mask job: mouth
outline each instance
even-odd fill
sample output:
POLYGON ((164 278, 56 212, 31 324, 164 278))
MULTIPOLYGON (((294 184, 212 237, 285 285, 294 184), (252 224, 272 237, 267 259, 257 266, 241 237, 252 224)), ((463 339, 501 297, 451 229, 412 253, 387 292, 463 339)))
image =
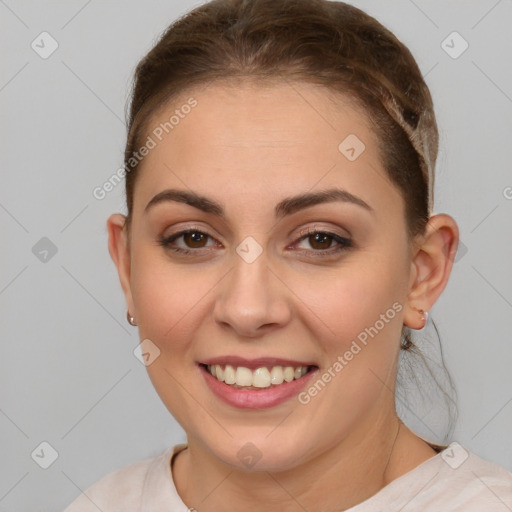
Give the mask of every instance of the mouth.
MULTIPOLYGON (((254 362, 246 363, 246 366, 237 363, 232 360, 232 364, 224 363, 217 363, 213 364, 199 363, 200 367, 207 372, 217 381, 235 389, 248 390, 266 390, 280 387, 301 379, 308 374, 318 370, 317 365, 282 360, 282 364, 262 364, 262 362, 254 362)), ((274 359, 271 363, 278 361, 274 359)))
POLYGON ((319 372, 318 365, 301 362, 272 359, 245 361, 246 367, 239 364, 240 358, 228 357, 222 359, 218 359, 197 363, 197 367, 208 389, 219 399, 224 403, 236 408, 247 410, 262 410, 272 408, 285 403, 298 396, 319 372))

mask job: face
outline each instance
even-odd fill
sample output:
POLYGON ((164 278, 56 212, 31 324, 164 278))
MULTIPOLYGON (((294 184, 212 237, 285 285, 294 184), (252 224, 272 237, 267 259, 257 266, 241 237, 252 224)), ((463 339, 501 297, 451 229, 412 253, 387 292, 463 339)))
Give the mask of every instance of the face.
MULTIPOLYGON (((402 194, 386 176, 378 149, 378 142, 363 113, 342 96, 313 85, 281 83, 265 86, 246 83, 234 85, 217 83, 194 91, 161 111, 150 121, 148 133, 158 143, 141 162, 135 188, 125 289, 128 306, 139 327, 141 340, 150 339, 153 353, 161 352, 146 368, 159 396, 193 442, 222 462, 244 469, 240 450, 254 450, 262 456, 257 468, 271 471, 293 467, 350 439, 357 440, 368 434, 394 408, 394 382, 403 318, 411 280, 411 259, 402 194), (216 358, 221 363, 236 355, 258 366, 257 358, 272 358, 315 367, 299 379, 266 389, 237 390, 213 379, 200 364, 216 358), (158 141, 153 132, 192 96, 198 104, 158 141), (176 191, 208 198, 201 203, 189 204, 176 191)), ((272 371, 273 364, 262 364, 272 371)))

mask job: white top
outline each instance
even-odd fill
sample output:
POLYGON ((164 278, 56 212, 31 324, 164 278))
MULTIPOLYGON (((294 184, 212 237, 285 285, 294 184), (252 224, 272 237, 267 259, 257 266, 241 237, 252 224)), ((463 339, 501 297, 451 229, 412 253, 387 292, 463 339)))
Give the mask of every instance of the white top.
MULTIPOLYGON (((510 512, 512 508, 512 474, 504 468, 476 456, 455 441, 439 453, 390 483, 370 498, 345 512, 440 512, 510 512)), ((91 486, 74 501, 64 512, 164 512, 190 512, 178 494, 173 480, 171 468, 172 458, 188 445, 179 443, 156 457, 146 459, 109 473, 91 486)))

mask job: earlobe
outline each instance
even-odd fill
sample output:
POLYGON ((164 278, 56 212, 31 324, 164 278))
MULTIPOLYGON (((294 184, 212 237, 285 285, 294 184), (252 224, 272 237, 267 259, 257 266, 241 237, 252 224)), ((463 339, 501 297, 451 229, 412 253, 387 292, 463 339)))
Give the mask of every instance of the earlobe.
POLYGON ((135 314, 130 284, 130 251, 127 236, 126 216, 119 214, 113 214, 107 219, 108 243, 108 247, 110 255, 117 269, 120 282, 126 301, 128 309, 133 316, 135 314))
POLYGON ((430 218, 426 228, 426 233, 422 237, 415 250, 411 264, 411 275, 409 293, 404 315, 404 325, 416 330, 421 329, 425 326, 427 318, 426 312, 430 311, 446 286, 451 272, 457 249, 459 238, 459 229, 453 218, 445 214, 439 214, 430 218))

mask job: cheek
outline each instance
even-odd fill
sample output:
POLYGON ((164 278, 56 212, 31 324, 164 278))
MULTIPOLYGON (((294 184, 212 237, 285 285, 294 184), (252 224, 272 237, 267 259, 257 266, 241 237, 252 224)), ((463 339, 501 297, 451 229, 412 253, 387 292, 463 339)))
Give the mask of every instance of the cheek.
POLYGON ((316 314, 308 316, 314 324, 315 340, 322 347, 325 359, 319 377, 325 383, 314 381, 302 397, 303 403, 307 403, 315 417, 329 417, 329 425, 338 424, 340 433, 350 430, 355 422, 379 404, 392 403, 394 397, 392 393, 399 347, 404 297, 403 276, 397 265, 393 272, 393 261, 386 262, 381 259, 379 265, 350 266, 350 270, 340 270, 334 275, 316 282, 314 287, 304 281, 300 292, 308 308, 316 314))
POLYGON ((406 265, 405 259, 395 255, 369 251, 364 254, 355 255, 351 260, 347 260, 337 268, 316 275, 314 279, 298 275, 290 278, 294 283, 294 290, 306 306, 304 316, 309 308, 314 315, 309 314, 309 318, 317 317, 315 323, 317 332, 322 329, 324 343, 329 354, 344 352, 357 337, 363 339, 370 329, 375 338, 375 330, 370 328, 377 326, 379 339, 396 342, 396 333, 401 331, 401 312, 406 295, 407 275, 405 271, 406 265))
MULTIPOLYGON (((194 346, 192 342, 203 317, 206 313, 203 307, 208 307, 208 291, 216 284, 210 273, 193 269, 193 265, 173 265, 154 248, 142 249, 133 252, 132 258, 131 283, 134 302, 137 313, 137 322, 141 340, 149 339, 157 346, 160 352, 157 358, 146 368, 149 378, 162 401, 179 423, 188 431, 192 431, 191 418, 199 417, 202 413, 202 408, 197 409, 196 401, 190 399, 190 393, 195 396, 194 387, 197 383, 189 380, 192 373, 196 371, 192 350, 194 346), (187 383, 185 389, 182 383, 187 383)), ((201 418, 202 422, 207 422, 208 418, 201 418)))
POLYGON ((197 322, 193 320, 201 314, 202 308, 208 302, 208 291, 216 284, 211 272, 199 269, 193 265, 177 265, 170 262, 165 256, 164 252, 154 248, 142 248, 133 252, 131 275, 131 284, 141 339, 148 338, 155 341, 162 351, 171 349, 175 352, 181 350, 197 322))

